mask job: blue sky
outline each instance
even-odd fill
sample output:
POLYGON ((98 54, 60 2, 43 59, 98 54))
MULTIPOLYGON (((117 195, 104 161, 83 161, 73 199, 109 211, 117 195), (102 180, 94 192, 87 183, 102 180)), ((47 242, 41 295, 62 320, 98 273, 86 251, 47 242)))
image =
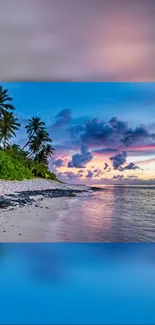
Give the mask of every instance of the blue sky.
POLYGON ((48 121, 56 115, 61 110, 67 108, 72 110, 74 118, 78 118, 82 116, 95 117, 103 119, 107 119, 117 115, 118 118, 125 118, 132 123, 143 123, 145 118, 145 122, 150 122, 155 116, 155 83, 118 83, 104 82, 94 83, 86 82, 72 83, 38 82, 14 82, 10 83, 3 83, 9 90, 14 99, 14 103, 18 112, 26 116, 29 116, 38 114, 48 121), (150 111, 148 114, 148 108, 150 111))
MULTIPOLYGON (((62 165, 57 169, 53 162, 52 168, 58 172, 61 176, 65 172, 67 177, 79 179, 88 178, 96 182, 102 178, 111 176, 111 180, 115 175, 115 181, 120 178, 124 180, 124 174, 127 170, 121 171, 122 165, 118 165, 120 170, 113 170, 117 163, 111 166, 109 163, 115 162, 111 158, 114 149, 118 155, 124 150, 128 153, 123 164, 132 163, 139 163, 138 168, 151 158, 151 164, 155 158, 154 138, 146 132, 154 132, 155 114, 155 83, 123 83, 100 82, 96 83, 84 82, 12 82, 9 83, 2 83, 4 87, 8 88, 9 94, 13 97, 17 115, 26 119, 32 116, 39 115, 47 124, 53 143, 56 147, 56 152, 55 161, 59 159, 63 160, 62 165), (131 127, 134 133, 133 149, 120 146, 120 139, 113 145, 104 138, 102 143, 93 144, 94 138, 94 128, 98 127, 103 131, 103 123, 107 124, 114 116, 122 123, 128 123, 128 129, 125 125, 125 133, 131 127), (91 142, 87 143, 87 148, 83 150, 81 146, 83 143, 78 133, 76 142, 68 132, 68 128, 72 128, 77 125, 85 129, 85 122, 89 119, 89 127, 93 128, 92 133, 91 142), (102 172, 98 172, 99 178, 95 177, 93 165, 100 170, 103 168, 105 163, 112 167, 108 175, 101 176, 102 172), (55 122, 60 118, 57 115, 61 112, 67 114, 61 126, 54 127, 55 122), (142 123, 144 127, 143 135, 135 132, 135 128, 140 126, 142 123), (104 155, 99 156, 93 152, 104 148, 104 155), (79 174, 78 166, 83 167, 83 173, 79 174), (92 119, 98 119, 96 123, 91 124, 92 119), (80 158, 80 164, 74 161, 80 158), (109 152, 109 157, 105 152, 109 152), (80 156, 72 157, 77 154, 80 156), (69 161, 71 162, 68 168, 69 161)), ((23 127, 18 135, 17 142, 24 143, 26 137, 23 127)), ((148 173, 143 174, 146 168, 146 163, 138 177, 148 179, 148 173)), ((134 168, 130 165, 132 172, 136 173, 136 179, 138 169, 134 168)), ((84 141, 88 140, 88 131, 84 141)), ((113 136, 118 138, 118 133, 113 136)), ((125 177, 132 176, 127 174, 125 177)), ((152 166, 150 171, 153 172, 152 166)), ((58 165, 62 163, 58 162, 58 165)))

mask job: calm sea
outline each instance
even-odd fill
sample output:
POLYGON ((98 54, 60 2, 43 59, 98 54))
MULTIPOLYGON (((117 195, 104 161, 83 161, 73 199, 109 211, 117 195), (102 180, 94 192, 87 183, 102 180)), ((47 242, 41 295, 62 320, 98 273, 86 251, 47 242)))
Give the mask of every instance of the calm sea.
POLYGON ((97 242, 95 241, 104 242, 139 242, 143 241, 148 242, 155 242, 155 187, 141 186, 106 186, 100 191, 94 192, 90 195, 83 193, 78 197, 69 201, 69 209, 64 211, 59 221, 59 224, 57 236, 59 241, 89 241, 97 242))

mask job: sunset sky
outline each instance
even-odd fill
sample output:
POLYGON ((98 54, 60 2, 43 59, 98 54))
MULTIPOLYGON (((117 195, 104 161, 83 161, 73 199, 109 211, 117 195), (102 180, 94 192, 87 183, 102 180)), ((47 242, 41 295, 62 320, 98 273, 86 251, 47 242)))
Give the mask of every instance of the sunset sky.
POLYGON ((73 183, 77 182, 94 184, 99 183, 107 184, 116 183, 135 184, 148 182, 154 184, 155 182, 155 83, 89 83, 85 83, 19 82, 14 82, 10 83, 3 83, 4 87, 8 88, 10 94, 14 99, 14 104, 16 108, 16 113, 19 118, 22 125, 21 129, 16 138, 16 142, 23 146, 26 140, 26 136, 24 128, 26 122, 29 117, 39 115, 46 123, 50 134, 53 140, 53 145, 55 149, 55 156, 51 159, 50 164, 51 170, 55 171, 60 179, 73 183))

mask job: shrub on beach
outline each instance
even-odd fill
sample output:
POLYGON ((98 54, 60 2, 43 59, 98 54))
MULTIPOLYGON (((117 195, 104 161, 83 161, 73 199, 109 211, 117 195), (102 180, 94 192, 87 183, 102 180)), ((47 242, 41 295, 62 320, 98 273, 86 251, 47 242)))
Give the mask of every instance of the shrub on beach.
POLYGON ((27 158, 21 157, 15 158, 13 152, 11 156, 11 154, 2 150, 0 150, 0 179, 11 180, 18 180, 31 179, 36 177, 41 178, 49 179, 50 180, 57 180, 56 175, 48 170, 48 168, 46 165, 26 159, 27 158))
POLYGON ((18 180, 29 179, 33 178, 33 175, 31 170, 18 159, 16 158, 11 157, 9 154, 0 150, 0 179, 13 180, 18 180))
POLYGON ((43 163, 34 162, 33 160, 32 165, 32 172, 34 176, 35 177, 39 177, 52 180, 57 180, 56 176, 55 174, 50 172, 48 169, 48 167, 43 163))

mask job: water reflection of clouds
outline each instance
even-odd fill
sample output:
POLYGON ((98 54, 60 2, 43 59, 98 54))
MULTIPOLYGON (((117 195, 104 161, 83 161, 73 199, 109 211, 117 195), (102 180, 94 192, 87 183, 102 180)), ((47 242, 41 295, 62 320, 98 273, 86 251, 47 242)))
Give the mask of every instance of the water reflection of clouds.
MULTIPOLYGON (((86 206, 86 204, 82 206, 82 213, 84 214, 86 223, 87 223, 87 226, 93 229, 94 229, 94 225, 99 231, 101 228, 104 229, 109 230, 111 226, 111 209, 106 203, 106 199, 103 203, 102 198, 97 198, 97 200, 89 200, 88 204, 86 206)), ((113 195, 113 193, 110 193, 110 197, 109 199, 108 197, 108 202, 110 201, 112 205, 113 195)), ((109 193, 106 192, 105 196, 109 195, 109 193)))
POLYGON ((155 220, 153 216, 153 210, 152 205, 154 197, 153 190, 149 188, 141 188, 119 187, 113 187, 114 199, 114 204, 115 208, 112 214, 112 224, 113 236, 112 241, 128 242, 145 241, 143 242, 150 241, 150 242, 155 240, 155 220))
POLYGON ((61 215, 57 224, 57 229, 52 230, 52 224, 51 226, 51 230, 56 237, 58 241, 63 242, 63 241, 76 242, 124 242, 147 241, 155 241, 155 227, 154 208, 153 204, 154 200, 154 190, 147 188, 140 188, 118 187, 112 186, 114 187, 108 187, 105 191, 101 191, 94 194, 93 197, 79 197, 79 200, 70 201, 69 209, 65 210, 61 215))
POLYGON ((108 240, 108 238, 112 223, 111 222, 111 217, 114 207, 113 191, 106 191, 103 193, 99 193, 93 197, 88 197, 86 202, 84 197, 74 203, 76 204, 70 206, 69 212, 67 211, 65 212, 63 221, 60 226, 61 230, 60 236, 62 236, 62 240, 89 242, 94 242, 108 240), (103 201, 102 195, 104 195, 104 199, 103 201))

